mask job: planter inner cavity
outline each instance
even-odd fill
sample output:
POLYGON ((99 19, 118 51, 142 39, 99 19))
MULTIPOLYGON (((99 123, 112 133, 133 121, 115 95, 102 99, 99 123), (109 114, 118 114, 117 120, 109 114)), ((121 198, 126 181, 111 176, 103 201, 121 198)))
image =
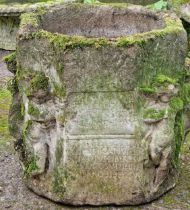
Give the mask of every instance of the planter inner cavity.
POLYGON ((54 33, 60 33, 68 35, 76 35, 90 37, 108 37, 110 38, 123 36, 146 32, 156 29, 160 29, 165 26, 164 22, 161 17, 150 11, 140 9, 137 7, 133 9, 123 8, 117 8, 108 6, 96 7, 88 7, 84 6, 78 6, 58 9, 48 13, 44 17, 42 23, 42 28, 46 31, 54 33))
POLYGON ((186 91, 182 91, 183 69, 186 52, 187 38, 180 20, 173 14, 154 13, 139 6, 123 6, 71 4, 59 5, 39 15, 35 13, 21 15, 21 25, 19 30, 16 54, 12 55, 6 59, 9 69, 16 74, 12 82, 13 103, 10 112, 9 120, 11 133, 18 141, 18 150, 23 167, 28 187, 38 194, 59 202, 76 205, 82 205, 89 204, 93 205, 114 204, 120 205, 129 204, 134 205, 151 201, 175 186, 180 146, 183 140, 183 98, 186 91), (17 67, 14 65, 16 56, 17 67))

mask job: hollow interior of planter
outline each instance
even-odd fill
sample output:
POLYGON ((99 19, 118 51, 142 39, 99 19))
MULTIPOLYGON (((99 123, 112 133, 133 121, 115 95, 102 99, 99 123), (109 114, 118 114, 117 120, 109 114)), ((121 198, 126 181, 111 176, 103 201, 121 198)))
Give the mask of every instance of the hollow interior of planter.
POLYGON ((45 15, 42 21, 42 28, 47 31, 54 33, 59 33, 69 35, 76 35, 90 37, 105 37, 112 38, 140 33, 147 32, 152 30, 164 28, 165 24, 162 18, 154 13, 147 10, 136 8, 127 8, 108 6, 94 6, 79 4, 76 4, 58 8, 46 14, 45 15))
POLYGON ((152 4, 158 1, 159 0, 100 0, 100 2, 109 3, 129 3, 139 5, 143 5, 143 6, 147 5, 152 4))

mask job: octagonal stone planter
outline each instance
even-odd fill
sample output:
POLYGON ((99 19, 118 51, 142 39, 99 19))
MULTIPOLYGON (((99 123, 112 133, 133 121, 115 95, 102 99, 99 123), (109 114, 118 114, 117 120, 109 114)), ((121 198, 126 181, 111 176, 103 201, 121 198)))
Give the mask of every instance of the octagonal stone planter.
POLYGON ((30 12, 34 12, 42 9, 43 8, 48 8, 54 5, 63 3, 63 1, 61 0, 48 1, 42 0, 3 0, 1 1, 0 2, 0 34, 1 32, 0 41, 0 49, 9 50, 15 50, 16 48, 16 34, 18 30, 20 21, 20 15, 23 13, 30 12))
POLYGON ((181 88, 185 54, 187 45, 186 34, 179 19, 173 14, 154 13, 139 6, 123 6, 67 4, 52 8, 48 11, 38 14, 26 14, 21 16, 21 25, 18 35, 16 58, 15 63, 15 53, 6 59, 9 67, 16 70, 15 77, 11 85, 13 96, 13 102, 9 118, 11 134, 17 139, 15 146, 20 155, 28 187, 38 194, 53 200, 68 204, 80 205, 89 204, 93 205, 114 204, 120 205, 127 204, 133 205, 148 202, 158 197, 170 189, 175 185, 180 147, 183 140, 183 126, 182 119, 183 100, 181 88), (14 68, 17 61, 17 69, 14 68))

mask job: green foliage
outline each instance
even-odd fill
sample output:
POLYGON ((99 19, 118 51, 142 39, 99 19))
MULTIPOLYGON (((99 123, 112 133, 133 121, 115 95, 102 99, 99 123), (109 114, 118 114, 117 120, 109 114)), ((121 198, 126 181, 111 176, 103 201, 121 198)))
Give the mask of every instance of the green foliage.
POLYGON ((5 88, 1 88, 0 91, 0 136, 5 136, 5 137, 9 136, 8 127, 8 113, 11 100, 11 96, 10 92, 6 89, 5 88))
POLYGON ((190 84, 189 83, 185 83, 183 86, 183 89, 182 92, 183 90, 182 94, 185 107, 186 106, 190 106, 190 84))
POLYGON ((149 8, 157 10, 166 10, 168 5, 167 1, 161 0, 151 5, 147 6, 149 8))
POLYGON ((83 3, 91 4, 98 3, 100 2, 97 0, 83 0, 83 3))
POLYGON ((189 0, 167 0, 173 5, 171 6, 178 7, 183 4, 188 3, 189 3, 189 0))
POLYGON ((2 152, 8 151, 10 150, 10 146, 9 145, 13 140, 13 139, 10 135, 8 122, 8 118, 9 110, 12 98, 11 95, 11 93, 6 89, 5 84, 2 84, 2 86, 0 86, 0 156, 2 152))

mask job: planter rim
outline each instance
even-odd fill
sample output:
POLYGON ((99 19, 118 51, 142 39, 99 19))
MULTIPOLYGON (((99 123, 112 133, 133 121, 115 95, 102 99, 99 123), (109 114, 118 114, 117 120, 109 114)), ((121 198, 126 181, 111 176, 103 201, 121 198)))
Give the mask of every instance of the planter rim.
MULTIPOLYGON (((174 13, 170 12, 158 12, 150 10, 142 6, 137 5, 125 4, 121 3, 121 4, 107 4, 102 3, 94 4, 69 3, 64 3, 63 5, 59 5, 58 9, 66 7, 78 7, 76 6, 85 7, 107 7, 119 9, 119 8, 133 11, 135 8, 139 14, 147 14, 156 18, 163 20, 164 27, 160 29, 154 29, 146 32, 133 34, 134 35, 128 35, 120 36, 113 38, 102 36, 96 38, 78 35, 68 35, 60 33, 53 33, 43 29, 41 25, 40 26, 42 16, 52 10, 43 9, 45 10, 38 12, 40 11, 30 13, 26 13, 21 15, 21 22, 20 29, 18 33, 18 40, 39 38, 44 38, 48 39, 48 40, 53 43, 57 41, 57 45, 61 47, 61 42, 68 42, 68 45, 73 46, 78 43, 82 43, 86 46, 94 46, 92 45, 98 46, 112 45, 116 45, 120 47, 123 47, 136 44, 142 44, 148 40, 151 40, 158 37, 163 37, 169 34, 177 34, 185 31, 181 21, 174 13)), ((57 9, 56 5, 50 9, 57 9)))

